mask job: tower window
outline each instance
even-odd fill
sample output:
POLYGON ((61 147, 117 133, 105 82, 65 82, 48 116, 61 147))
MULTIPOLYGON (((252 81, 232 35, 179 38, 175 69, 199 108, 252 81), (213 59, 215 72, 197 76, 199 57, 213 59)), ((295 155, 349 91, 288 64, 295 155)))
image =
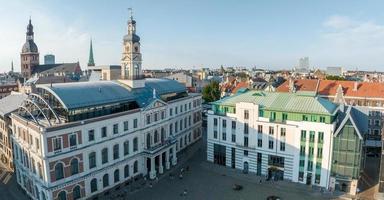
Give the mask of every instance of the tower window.
POLYGON ((138 48, 139 47, 135 46, 135 52, 138 52, 138 48))

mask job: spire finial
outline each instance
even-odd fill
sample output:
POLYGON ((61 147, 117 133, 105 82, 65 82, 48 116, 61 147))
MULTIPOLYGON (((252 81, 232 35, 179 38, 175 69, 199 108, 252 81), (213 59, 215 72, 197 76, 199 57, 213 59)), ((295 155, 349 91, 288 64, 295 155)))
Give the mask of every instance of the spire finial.
POLYGON ((92 37, 90 41, 90 46, 89 57, 88 66, 95 66, 93 52, 92 37))
POLYGON ((133 10, 130 6, 130 8, 128 8, 129 16, 129 17, 132 21, 133 17, 133 10))

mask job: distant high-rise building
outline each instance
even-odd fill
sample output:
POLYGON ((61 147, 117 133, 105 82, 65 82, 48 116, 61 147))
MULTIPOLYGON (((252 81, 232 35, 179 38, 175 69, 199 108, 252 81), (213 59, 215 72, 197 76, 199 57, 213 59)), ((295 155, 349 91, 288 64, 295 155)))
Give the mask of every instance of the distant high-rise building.
POLYGON ((302 69, 309 69, 309 58, 307 57, 303 57, 299 59, 299 67, 297 68, 302 69))
POLYGON ((89 57, 88 66, 95 66, 93 53, 93 49, 92 40, 90 42, 90 46, 89 57))
POLYGON ((31 18, 27 27, 26 40, 22 48, 21 57, 21 72, 23 77, 26 78, 30 78, 32 74, 33 70, 35 66, 39 65, 39 54, 37 45, 34 42, 34 37, 33 26, 31 23, 31 18))
POLYGON ((45 65, 50 64, 55 64, 55 56, 51 54, 48 54, 44 56, 44 63, 45 65))

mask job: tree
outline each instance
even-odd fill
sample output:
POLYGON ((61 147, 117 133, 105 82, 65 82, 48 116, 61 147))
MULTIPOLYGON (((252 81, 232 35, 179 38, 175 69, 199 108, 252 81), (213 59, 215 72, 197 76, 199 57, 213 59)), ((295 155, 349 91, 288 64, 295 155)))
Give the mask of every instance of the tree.
POLYGON ((326 76, 326 79, 329 80, 342 80, 340 81, 347 80, 345 78, 340 76, 335 76, 330 75, 326 76))
POLYGON ((216 81, 211 81, 209 84, 204 87, 202 93, 202 97, 205 102, 212 102, 217 100, 220 99, 220 92, 219 83, 216 81))

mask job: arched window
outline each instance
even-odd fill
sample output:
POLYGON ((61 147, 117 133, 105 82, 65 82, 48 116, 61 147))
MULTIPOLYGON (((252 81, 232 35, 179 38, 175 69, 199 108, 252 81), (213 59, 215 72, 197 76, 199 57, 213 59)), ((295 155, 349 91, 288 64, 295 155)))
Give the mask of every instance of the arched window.
POLYGON ((91 152, 89 155, 89 167, 90 169, 96 167, 96 152, 91 152))
POLYGON ((154 142, 155 144, 159 141, 159 137, 158 132, 159 131, 155 130, 154 135, 154 142))
POLYGON ((108 161, 108 148, 104 148, 102 151, 102 164, 109 162, 108 161))
POLYGON ((113 159, 118 159, 119 157, 119 144, 115 144, 113 147, 113 159))
POLYGON ((115 183, 120 181, 119 173, 119 169, 116 169, 114 172, 114 181, 115 183))
POLYGON ((93 179, 92 179, 90 183, 91 193, 97 191, 97 179, 95 178, 93 179))
POLYGON ((170 124, 169 127, 169 131, 170 135, 173 135, 173 124, 170 124))
POLYGON ((125 178, 129 177, 129 165, 125 165, 124 170, 124 176, 125 178))
POLYGON ((161 131, 161 142, 164 142, 165 138, 165 130, 162 126, 161 131))
POLYGON ((66 200, 67 198, 66 192, 65 191, 61 191, 58 195, 58 200, 66 200))
POLYGON ((138 171, 138 161, 136 161, 135 160, 134 165, 133 173, 137 173, 138 171))
POLYGON ((55 167, 55 174, 56 180, 59 180, 64 178, 63 164, 61 163, 57 163, 55 167))
POLYGON ((146 142, 147 149, 149 149, 151 145, 151 137, 150 133, 147 133, 146 142))
POLYGON ((133 140, 133 150, 135 153, 138 149, 138 139, 136 136, 133 140))
POLYGON ((107 174, 106 173, 103 177, 103 186, 104 188, 108 186, 109 186, 109 175, 107 174))
POLYGON ((124 155, 128 155, 129 153, 129 141, 125 141, 124 144, 124 155))
POLYGON ((71 175, 74 175, 79 173, 79 168, 78 164, 79 166, 78 160, 77 158, 73 158, 71 161, 70 165, 71 169, 71 175))
POLYGON ((74 187, 73 190, 73 198, 74 200, 79 199, 81 198, 80 187, 79 185, 78 185, 74 187))

